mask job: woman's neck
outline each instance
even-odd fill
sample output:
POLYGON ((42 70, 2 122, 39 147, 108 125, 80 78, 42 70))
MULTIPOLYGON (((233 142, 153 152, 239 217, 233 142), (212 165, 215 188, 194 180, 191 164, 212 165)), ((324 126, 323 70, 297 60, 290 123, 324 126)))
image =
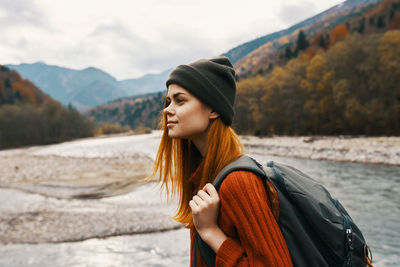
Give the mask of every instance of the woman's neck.
POLYGON ((207 141, 209 128, 207 131, 195 136, 191 136, 190 139, 197 148, 203 158, 205 157, 207 150, 207 141))
POLYGON ((196 147, 199 151, 202 157, 205 157, 207 148, 207 139, 201 138, 191 138, 191 140, 196 147))

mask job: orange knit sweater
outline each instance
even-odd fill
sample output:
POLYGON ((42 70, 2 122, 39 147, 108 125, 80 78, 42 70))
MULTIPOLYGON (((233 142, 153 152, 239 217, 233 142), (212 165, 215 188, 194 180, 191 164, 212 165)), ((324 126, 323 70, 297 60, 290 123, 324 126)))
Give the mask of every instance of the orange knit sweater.
MULTIPOLYGON (((277 266, 281 267, 286 266, 293 266, 290 257, 285 241, 270 209, 269 202, 264 186, 260 178, 251 172, 243 171, 234 171, 227 176, 221 186, 219 191, 220 203, 220 212, 218 220, 219 226, 228 237, 223 243, 216 254, 216 266, 220 267, 225 266, 277 266)), ((196 229, 190 228, 191 248, 191 254, 192 254, 196 229)), ((206 267, 197 248, 197 267, 206 267)), ((195 176, 190 178, 195 181, 195 176)), ((191 256, 191 264, 193 255, 191 256)))

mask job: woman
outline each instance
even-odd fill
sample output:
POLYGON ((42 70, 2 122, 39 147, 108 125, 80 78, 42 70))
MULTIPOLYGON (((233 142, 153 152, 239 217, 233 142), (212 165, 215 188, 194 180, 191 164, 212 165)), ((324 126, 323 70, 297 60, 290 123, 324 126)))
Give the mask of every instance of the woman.
MULTIPOLYGON (((203 59, 187 65, 181 65, 172 71, 166 83, 167 91, 162 121, 163 134, 155 162, 153 177, 159 173, 159 180, 166 188, 169 196, 178 195, 179 199, 178 209, 174 219, 190 228, 191 238, 191 252, 195 244, 194 240, 197 232, 216 254, 216 266, 292 266, 291 260, 285 242, 269 206, 269 200, 261 180, 254 173, 243 171, 234 171, 226 177, 218 193, 212 184, 215 177, 222 168, 243 153, 243 147, 234 131, 230 127, 234 114, 233 108, 236 92, 235 72, 228 58, 220 57, 209 60, 203 59)), ((202 258, 197 255, 196 266, 206 266, 202 258)))

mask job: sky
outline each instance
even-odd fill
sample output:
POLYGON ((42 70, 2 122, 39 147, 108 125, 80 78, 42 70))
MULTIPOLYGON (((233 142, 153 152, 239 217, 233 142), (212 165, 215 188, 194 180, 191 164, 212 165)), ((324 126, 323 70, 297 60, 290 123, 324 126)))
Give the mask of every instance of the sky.
POLYGON ((341 0, 210 0, 0 0, 0 65, 40 62, 75 69, 83 69, 89 67, 95 67, 107 72, 118 80, 136 78, 148 73, 158 73, 182 64, 186 64, 198 59, 217 56, 239 45, 270 33, 288 28, 294 24, 319 13, 344 1, 341 0))

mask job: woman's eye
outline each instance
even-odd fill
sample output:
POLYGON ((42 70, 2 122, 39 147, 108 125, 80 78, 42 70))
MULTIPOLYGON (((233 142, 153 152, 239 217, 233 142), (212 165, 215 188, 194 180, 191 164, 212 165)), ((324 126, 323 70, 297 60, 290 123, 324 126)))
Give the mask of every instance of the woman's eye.
POLYGON ((178 99, 180 98, 176 99, 176 103, 179 103, 177 104, 182 103, 185 101, 182 99, 178 99))

